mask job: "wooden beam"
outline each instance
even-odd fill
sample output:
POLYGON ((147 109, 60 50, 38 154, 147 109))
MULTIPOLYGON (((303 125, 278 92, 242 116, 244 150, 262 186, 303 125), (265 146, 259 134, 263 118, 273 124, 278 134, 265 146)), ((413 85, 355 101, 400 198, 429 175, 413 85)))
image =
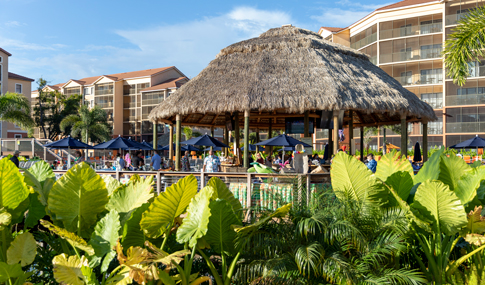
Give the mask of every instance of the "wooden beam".
MULTIPOLYGON (((365 120, 363 119, 362 115, 359 111, 355 111, 355 112, 361 123, 361 124, 365 124, 365 120)), ((358 124, 354 124, 354 126, 358 126, 358 124)))
POLYGON ((202 120, 206 118, 209 114, 205 114, 199 119, 198 123, 201 123, 202 120))
POLYGON ((192 113, 188 115, 184 118, 183 122, 187 122, 193 114, 194 113, 192 113))
POLYGON ((380 122, 379 121, 377 117, 376 117, 374 113, 371 113, 370 116, 374 121, 376 123, 380 122))
POLYGON ((213 125, 219 116, 219 114, 216 114, 213 120, 212 119, 211 125, 213 125))

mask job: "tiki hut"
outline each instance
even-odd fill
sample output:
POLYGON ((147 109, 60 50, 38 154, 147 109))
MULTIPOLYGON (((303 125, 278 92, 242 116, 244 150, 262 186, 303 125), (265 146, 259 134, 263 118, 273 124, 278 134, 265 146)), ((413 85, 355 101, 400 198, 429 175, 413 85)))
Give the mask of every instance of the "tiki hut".
MULTIPOLYGON (((315 32, 291 26, 285 26, 269 30, 258 37, 236 43, 224 48, 207 67, 158 106, 151 111, 149 119, 155 123, 165 123, 191 126, 224 128, 231 119, 235 120, 234 129, 245 125, 245 132, 249 133, 249 129, 282 129, 285 125, 285 118, 301 116, 305 118, 305 122, 312 118, 319 120, 322 115, 322 110, 333 112, 335 125, 344 110, 343 126, 356 127, 400 124, 404 127, 408 122, 421 122, 426 123, 437 119, 432 108, 404 87, 384 71, 369 61, 367 55, 344 46, 326 41, 315 32)), ((308 135, 306 126, 304 135, 308 135)))

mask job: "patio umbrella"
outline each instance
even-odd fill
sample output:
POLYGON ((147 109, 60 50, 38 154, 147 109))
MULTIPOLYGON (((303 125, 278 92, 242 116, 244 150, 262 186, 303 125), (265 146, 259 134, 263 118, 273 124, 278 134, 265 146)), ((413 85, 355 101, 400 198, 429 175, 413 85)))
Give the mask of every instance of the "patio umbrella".
POLYGON ((450 146, 450 148, 459 149, 463 149, 480 148, 484 148, 485 146, 485 139, 478 137, 478 135, 475 135, 477 136, 473 138, 457 144, 452 146, 450 146))
POLYGON ((413 161, 416 162, 421 161, 422 159, 421 151, 419 142, 416 142, 415 146, 414 153, 413 161))
MULTIPOLYGON (((213 147, 213 149, 212 147, 213 151, 222 151, 222 147, 213 147)), ((209 151, 211 148, 210 147, 203 150, 205 153, 205 151, 209 151)))
POLYGON ((229 146, 212 137, 207 135, 203 135, 203 136, 198 137, 182 142, 181 143, 181 144, 192 145, 196 145, 214 147, 229 147, 229 146))
POLYGON ((71 168, 70 151, 72 149, 93 149, 93 147, 78 140, 74 139, 69 136, 68 137, 45 145, 43 146, 46 147, 56 149, 68 149, 68 168, 71 168))
POLYGON ((294 151, 295 149, 295 147, 283 147, 284 148, 280 149, 280 153, 282 151, 294 151))
MULTIPOLYGON (((262 142, 254 144, 257 146, 261 145, 270 146, 271 146, 293 147, 299 144, 301 144, 305 147, 311 147, 311 146, 285 134, 283 134, 276 137, 266 140, 262 142)), ((284 152, 283 154, 283 162, 284 160, 284 152)))
MULTIPOLYGON (((187 145, 189 146, 181 146, 181 151, 200 151, 200 149, 191 145, 187 145)), ((159 148, 159 150, 165 150, 163 151, 169 150, 169 145, 159 148)), ((173 144, 173 148, 175 151, 175 144, 173 144)))
POLYGON ((129 139, 127 140, 132 143, 137 150, 152 150, 154 149, 150 146, 148 146, 142 143, 140 143, 136 141, 129 139))
MULTIPOLYGON (((260 146, 252 145, 254 144, 249 144, 249 151, 256 151, 258 147, 259 151, 264 151, 264 147, 260 146)), ((244 146, 239 149, 244 150, 244 146)))
POLYGON ((101 143, 93 147, 95 149, 111 149, 118 150, 116 149, 131 150, 138 149, 133 143, 133 141, 127 139, 119 136, 120 137, 118 137, 107 142, 101 143))
POLYGON ((329 149, 329 144, 326 144, 324 148, 324 155, 323 160, 324 158, 325 162, 329 159, 329 154, 328 156, 329 152, 328 153, 329 149))

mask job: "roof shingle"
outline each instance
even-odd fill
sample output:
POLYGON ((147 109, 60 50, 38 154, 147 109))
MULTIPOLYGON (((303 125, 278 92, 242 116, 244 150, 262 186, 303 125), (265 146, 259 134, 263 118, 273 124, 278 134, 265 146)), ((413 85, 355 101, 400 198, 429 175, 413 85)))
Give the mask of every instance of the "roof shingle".
POLYGON ((8 72, 8 78, 10 79, 14 79, 27 81, 31 81, 32 82, 36 80, 26 77, 10 72, 8 72))

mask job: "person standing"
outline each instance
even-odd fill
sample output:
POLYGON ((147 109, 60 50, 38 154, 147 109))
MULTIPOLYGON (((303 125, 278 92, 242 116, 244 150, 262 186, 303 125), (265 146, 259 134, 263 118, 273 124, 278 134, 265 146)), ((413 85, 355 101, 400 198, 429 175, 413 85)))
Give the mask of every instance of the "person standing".
POLYGON ((154 154, 151 159, 151 163, 150 164, 153 169, 153 170, 158 171, 160 169, 161 163, 161 158, 157 151, 154 151, 154 154))
POLYGON ((203 171, 206 172, 220 172, 221 166, 220 167, 221 164, 219 159, 217 156, 213 155, 213 151, 211 149, 209 152, 209 156, 204 159, 203 171))
POLYGON ((367 164, 366 165, 374 174, 376 171, 377 163, 374 158, 374 155, 372 154, 368 154, 367 158, 368 160, 367 164))
POLYGON ((182 171, 186 172, 190 172, 191 171, 190 169, 189 152, 190 151, 185 151, 185 155, 181 158, 181 161, 182 171))
POLYGON ((75 153, 75 160, 74 164, 78 164, 84 161, 84 157, 83 157, 81 152, 78 149, 75 153))
POLYGON ((125 167, 129 169, 132 169, 133 168, 132 164, 131 155, 129 151, 128 151, 125 156, 125 167))
POLYGON ((140 168, 144 165, 144 161, 142 157, 141 156, 141 152, 137 152, 133 158, 132 160, 133 170, 136 171, 140 170, 140 168))
POLYGON ((259 164, 264 164, 264 160, 261 155, 260 153, 256 153, 256 162, 261 163, 259 164))
POLYGON ((20 151, 16 150, 17 151, 14 151, 13 155, 10 159, 10 161, 12 161, 18 169, 19 167, 19 160, 18 158, 20 154, 20 151))
POLYGON ((117 159, 116 159, 118 163, 117 169, 115 170, 122 171, 123 171, 126 166, 126 164, 120 153, 117 154, 117 159))

